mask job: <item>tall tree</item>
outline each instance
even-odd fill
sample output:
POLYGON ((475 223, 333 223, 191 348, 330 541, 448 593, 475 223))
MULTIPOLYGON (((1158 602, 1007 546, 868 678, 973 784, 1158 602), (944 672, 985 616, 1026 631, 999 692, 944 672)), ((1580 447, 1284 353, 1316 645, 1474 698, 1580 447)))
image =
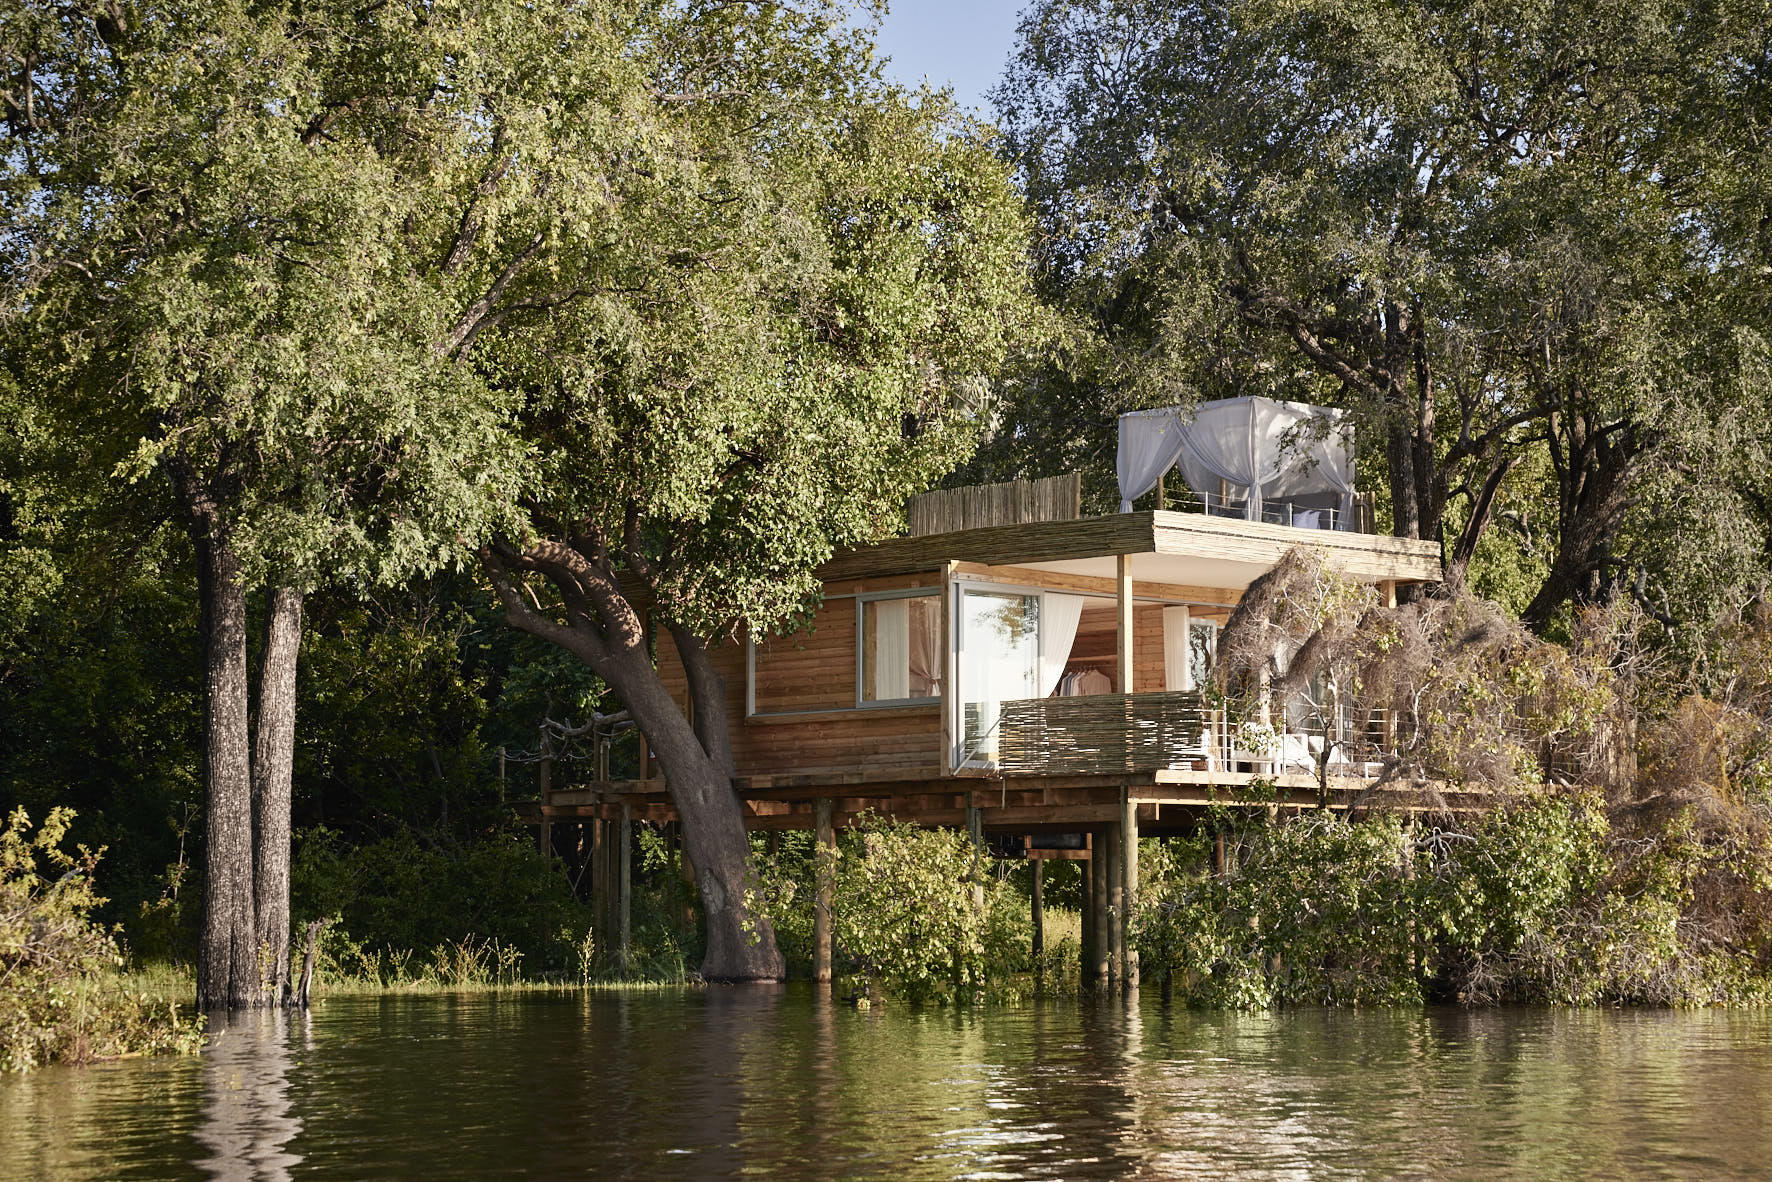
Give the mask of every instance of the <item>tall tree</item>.
POLYGON ((300 587, 320 577, 393 578, 474 546, 502 508, 506 541, 483 552, 515 623, 565 645, 614 686, 642 723, 679 801, 709 920, 709 977, 775 976, 773 940, 745 909, 745 840, 706 643, 788 618, 812 590, 809 570, 835 546, 889 529, 900 493, 931 478, 968 437, 969 383, 995 366, 1025 311, 1022 220, 1000 164, 940 97, 891 93, 871 73, 869 39, 844 10, 819 5, 423 3, 370 4, 187 0, 140 20, 120 6, 22 4, 5 55, 9 153, 4 162, 12 323, 39 334, 60 413, 111 440, 123 478, 161 482, 199 545, 208 642, 208 909, 200 990, 206 1001, 259 997, 255 883, 278 895, 274 851, 251 854, 254 785, 265 845, 279 847, 289 712, 279 705, 300 587), (244 588, 264 583, 270 607, 256 774, 250 749, 244 588), (695 683, 694 723, 664 694, 642 635, 647 612, 674 638, 695 683), (555 615, 519 594, 530 573, 553 581, 555 615), (521 412, 520 436, 498 429, 510 409, 521 412))
POLYGON ((449 354, 456 323, 438 298, 437 265, 409 255, 411 227, 432 211, 438 147, 394 100, 428 90, 459 26, 440 35, 420 9, 378 13, 353 6, 192 1, 142 13, 124 4, 15 4, 7 15, 0 64, 5 77, 5 151, 0 166, 7 333, 34 345, 33 391, 57 420, 92 438, 92 458, 126 484, 149 484, 188 525, 197 554, 205 650, 205 890, 197 988, 203 1005, 248 1005, 277 1000, 286 970, 289 776, 302 587, 316 578, 389 578, 437 565, 498 500, 496 479, 509 455, 481 382, 449 354), (247 588, 268 588, 255 761, 247 654, 247 588))
MULTIPOLYGON (((1039 214, 1041 280, 1099 343, 1083 389, 1109 387, 1098 412, 1197 393, 1272 392, 1356 409, 1371 468, 1382 474, 1395 533, 1443 540, 1449 582, 1460 582, 1510 486, 1524 466, 1548 476, 1552 554, 1528 615, 1542 626, 1568 601, 1589 602, 1634 583, 1622 544, 1657 472, 1715 448, 1743 396, 1764 407, 1768 392, 1753 360, 1769 329, 1758 275, 1765 256, 1769 51, 1763 2, 1544 5, 1516 0, 1469 5, 1283 4, 1244 0, 1174 5, 1138 0, 1049 1, 1024 15, 1017 56, 998 95, 1011 148, 1039 214)), ((1728 502, 1727 488, 1712 484, 1692 504, 1728 502)))
POLYGON ((811 571, 836 548, 896 530, 904 495, 925 485, 962 455, 975 434, 980 390, 1030 319, 1022 212, 988 140, 939 94, 908 95, 881 83, 868 39, 837 7, 695 3, 647 12, 628 45, 635 89, 563 101, 586 119, 622 126, 631 137, 600 174, 593 204, 541 179, 558 172, 547 158, 513 158, 495 183, 531 176, 521 224, 537 240, 567 239, 570 251, 512 281, 522 309, 487 331, 474 359, 525 396, 521 420, 539 472, 523 499, 526 527, 485 548, 483 558, 512 624, 578 655, 619 695, 648 739, 680 816, 708 927, 705 977, 766 980, 782 972, 769 922, 747 905, 748 842, 734 783, 725 689, 710 656, 711 646, 774 630, 801 610, 818 588, 811 571), (649 634, 667 642, 688 672, 689 707, 671 700, 651 655, 649 634))

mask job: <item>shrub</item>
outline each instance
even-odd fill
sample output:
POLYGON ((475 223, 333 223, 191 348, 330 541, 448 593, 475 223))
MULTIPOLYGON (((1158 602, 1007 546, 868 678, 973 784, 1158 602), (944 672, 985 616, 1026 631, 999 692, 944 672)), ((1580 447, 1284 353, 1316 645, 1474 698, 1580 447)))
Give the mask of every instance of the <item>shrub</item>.
POLYGON ((113 933, 92 920, 92 912, 104 902, 95 892, 92 875, 101 855, 80 845, 72 854, 61 849, 73 812, 60 808, 51 811, 33 838, 25 810, 14 810, 0 834, 0 1069, 19 1071, 56 1060, 76 1062, 128 1054, 195 1051, 202 1042, 201 1023, 181 1021, 172 1006, 129 992, 116 975, 124 961, 113 933))
POLYGON ((941 1001, 974 1002, 1008 990, 1012 975, 1028 967, 1028 923, 1015 891, 991 869, 988 859, 963 833, 871 820, 849 834, 837 862, 833 911, 833 940, 847 970, 867 982, 871 991, 892 994, 916 1004, 941 1001))
POLYGON ((1141 853, 1141 910, 1134 934, 1148 975, 1169 979, 1190 1003, 1248 1008, 1285 1004, 1397 1004, 1436 996, 1471 1004, 1502 1002, 1684 1004, 1765 998, 1769 986, 1761 952, 1737 939, 1723 939, 1699 907, 1703 889, 1722 876, 1767 886, 1763 857, 1748 849, 1704 843, 1689 818, 1629 834, 1616 831, 1597 792, 1521 795, 1477 819, 1411 829, 1393 815, 1354 821, 1322 811, 1282 822, 1221 809, 1212 825, 1193 837, 1147 843, 1141 853), (1209 870, 1209 852, 1218 832, 1226 837, 1228 869, 1221 875, 1209 870))
POLYGON ((328 935, 329 970, 353 977, 401 979, 410 974, 394 970, 394 961, 403 956, 482 939, 517 953, 530 971, 577 975, 580 949, 590 918, 558 867, 517 834, 493 833, 462 846, 423 846, 410 831, 362 846, 350 847, 333 830, 313 829, 300 836, 292 863, 292 911, 298 927, 308 920, 323 917, 336 920, 328 935))

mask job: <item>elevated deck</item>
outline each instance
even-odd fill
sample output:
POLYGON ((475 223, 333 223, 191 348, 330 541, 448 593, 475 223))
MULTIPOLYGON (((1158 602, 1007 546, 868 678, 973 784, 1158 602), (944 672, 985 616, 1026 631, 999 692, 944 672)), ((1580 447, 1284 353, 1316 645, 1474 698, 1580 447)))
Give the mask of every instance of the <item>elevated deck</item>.
MULTIPOLYGON (((993 779, 880 780, 858 773, 843 783, 828 777, 745 777, 735 782, 751 831, 813 830, 817 800, 830 799, 836 827, 850 826, 867 814, 923 826, 966 827, 974 809, 985 833, 1077 832, 1117 822, 1124 799, 1137 807, 1140 830, 1147 833, 1190 830, 1210 803, 1301 810, 1318 805, 1318 779, 1311 774, 1176 769, 1107 776, 1009 776, 993 779)), ((518 803, 519 812, 532 821, 558 823, 622 819, 662 823, 678 819, 662 780, 584 782, 551 790, 544 799, 518 803)), ((1377 786, 1375 779, 1358 776, 1330 776, 1330 809, 1370 808, 1437 813, 1481 809, 1488 803, 1486 792, 1401 785, 1377 786)))

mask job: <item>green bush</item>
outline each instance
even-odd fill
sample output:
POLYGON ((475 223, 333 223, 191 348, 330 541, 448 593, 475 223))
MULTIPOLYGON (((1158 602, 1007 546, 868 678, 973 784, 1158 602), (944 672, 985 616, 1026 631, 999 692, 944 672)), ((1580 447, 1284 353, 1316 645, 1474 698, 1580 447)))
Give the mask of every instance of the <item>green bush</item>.
POLYGON ((311 919, 331 918, 327 948, 333 970, 352 977, 404 980, 437 949, 489 942, 519 956, 529 974, 578 975, 579 947, 590 927, 589 911, 578 901, 558 864, 545 859, 523 835, 495 832, 463 846, 424 846, 409 830, 367 845, 349 846, 333 831, 315 828, 300 835, 292 862, 292 911, 298 929, 311 919))
POLYGON ((1753 948, 1709 936, 1693 910, 1696 883, 1722 868, 1744 877, 1756 872, 1740 850, 1707 846, 1696 839, 1689 817, 1640 835, 1615 832, 1597 795, 1530 795, 1462 824, 1409 828, 1395 815, 1353 821, 1323 811, 1283 822, 1221 808, 1194 837, 1146 842, 1141 848, 1141 908, 1133 931, 1148 978, 1163 979, 1193 1004, 1249 1008, 1288 1004, 1410 1004, 1434 997, 1474 1004, 1501 1002, 1680 1004, 1763 999, 1769 990, 1763 955, 1753 948), (1210 852, 1222 833, 1228 856, 1224 874, 1210 872, 1210 852))
POLYGON ((899 997, 916 1004, 935 1002, 975 1002, 1010 990, 1013 975, 1029 967, 1029 934, 1025 912, 1009 883, 993 871, 989 860, 963 833, 870 821, 848 834, 837 859, 833 912, 833 939, 844 970, 866 982, 870 991, 899 997))
POLYGON ((112 932, 93 921, 92 912, 104 902, 96 894, 92 876, 101 854, 80 846, 72 854, 60 848, 73 815, 68 809, 53 809, 33 838, 25 810, 14 810, 0 834, 0 1069, 19 1071, 56 1060, 76 1062, 121 1055, 195 1051, 202 1043, 201 1023, 181 1021, 172 1005, 131 992, 117 976, 124 960, 112 932))

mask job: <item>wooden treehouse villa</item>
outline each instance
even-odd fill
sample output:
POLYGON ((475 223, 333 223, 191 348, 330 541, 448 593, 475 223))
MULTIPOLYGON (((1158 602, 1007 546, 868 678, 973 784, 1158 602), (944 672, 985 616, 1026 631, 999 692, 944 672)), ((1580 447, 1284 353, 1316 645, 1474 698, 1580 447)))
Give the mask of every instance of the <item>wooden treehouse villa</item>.
MULTIPOLYGON (((1209 799, 1225 800, 1257 779, 1277 787, 1280 805, 1315 803, 1325 765, 1334 805, 1343 806, 1375 779, 1384 718, 1325 718, 1307 702, 1275 714, 1257 745, 1203 694, 1223 624, 1249 585, 1300 544, 1318 548, 1330 570, 1376 586, 1394 603, 1397 588, 1440 578, 1439 543, 1373 534, 1369 502, 1353 489, 1350 429, 1337 411, 1254 397, 1124 415, 1119 424, 1120 513, 1082 518, 1077 477, 937 492, 911 502, 908 535, 836 556, 821 569, 824 597, 806 630, 714 652, 727 687, 739 792, 752 830, 816 829, 822 842, 866 813, 931 826, 963 827, 1004 855, 1035 859, 1036 907, 1042 859, 1085 860, 1085 974, 1136 982, 1136 961, 1126 954, 1120 897, 1136 883, 1136 837, 1194 827, 1209 799), (1187 486, 1176 508, 1132 509, 1175 469, 1187 486)), ((640 779, 549 784, 527 814, 547 832, 562 824, 586 824, 601 855, 594 885, 624 900, 629 822, 675 820, 669 797, 642 748, 640 779)), ((665 682, 686 702, 683 674, 663 637, 658 657, 665 682)))

